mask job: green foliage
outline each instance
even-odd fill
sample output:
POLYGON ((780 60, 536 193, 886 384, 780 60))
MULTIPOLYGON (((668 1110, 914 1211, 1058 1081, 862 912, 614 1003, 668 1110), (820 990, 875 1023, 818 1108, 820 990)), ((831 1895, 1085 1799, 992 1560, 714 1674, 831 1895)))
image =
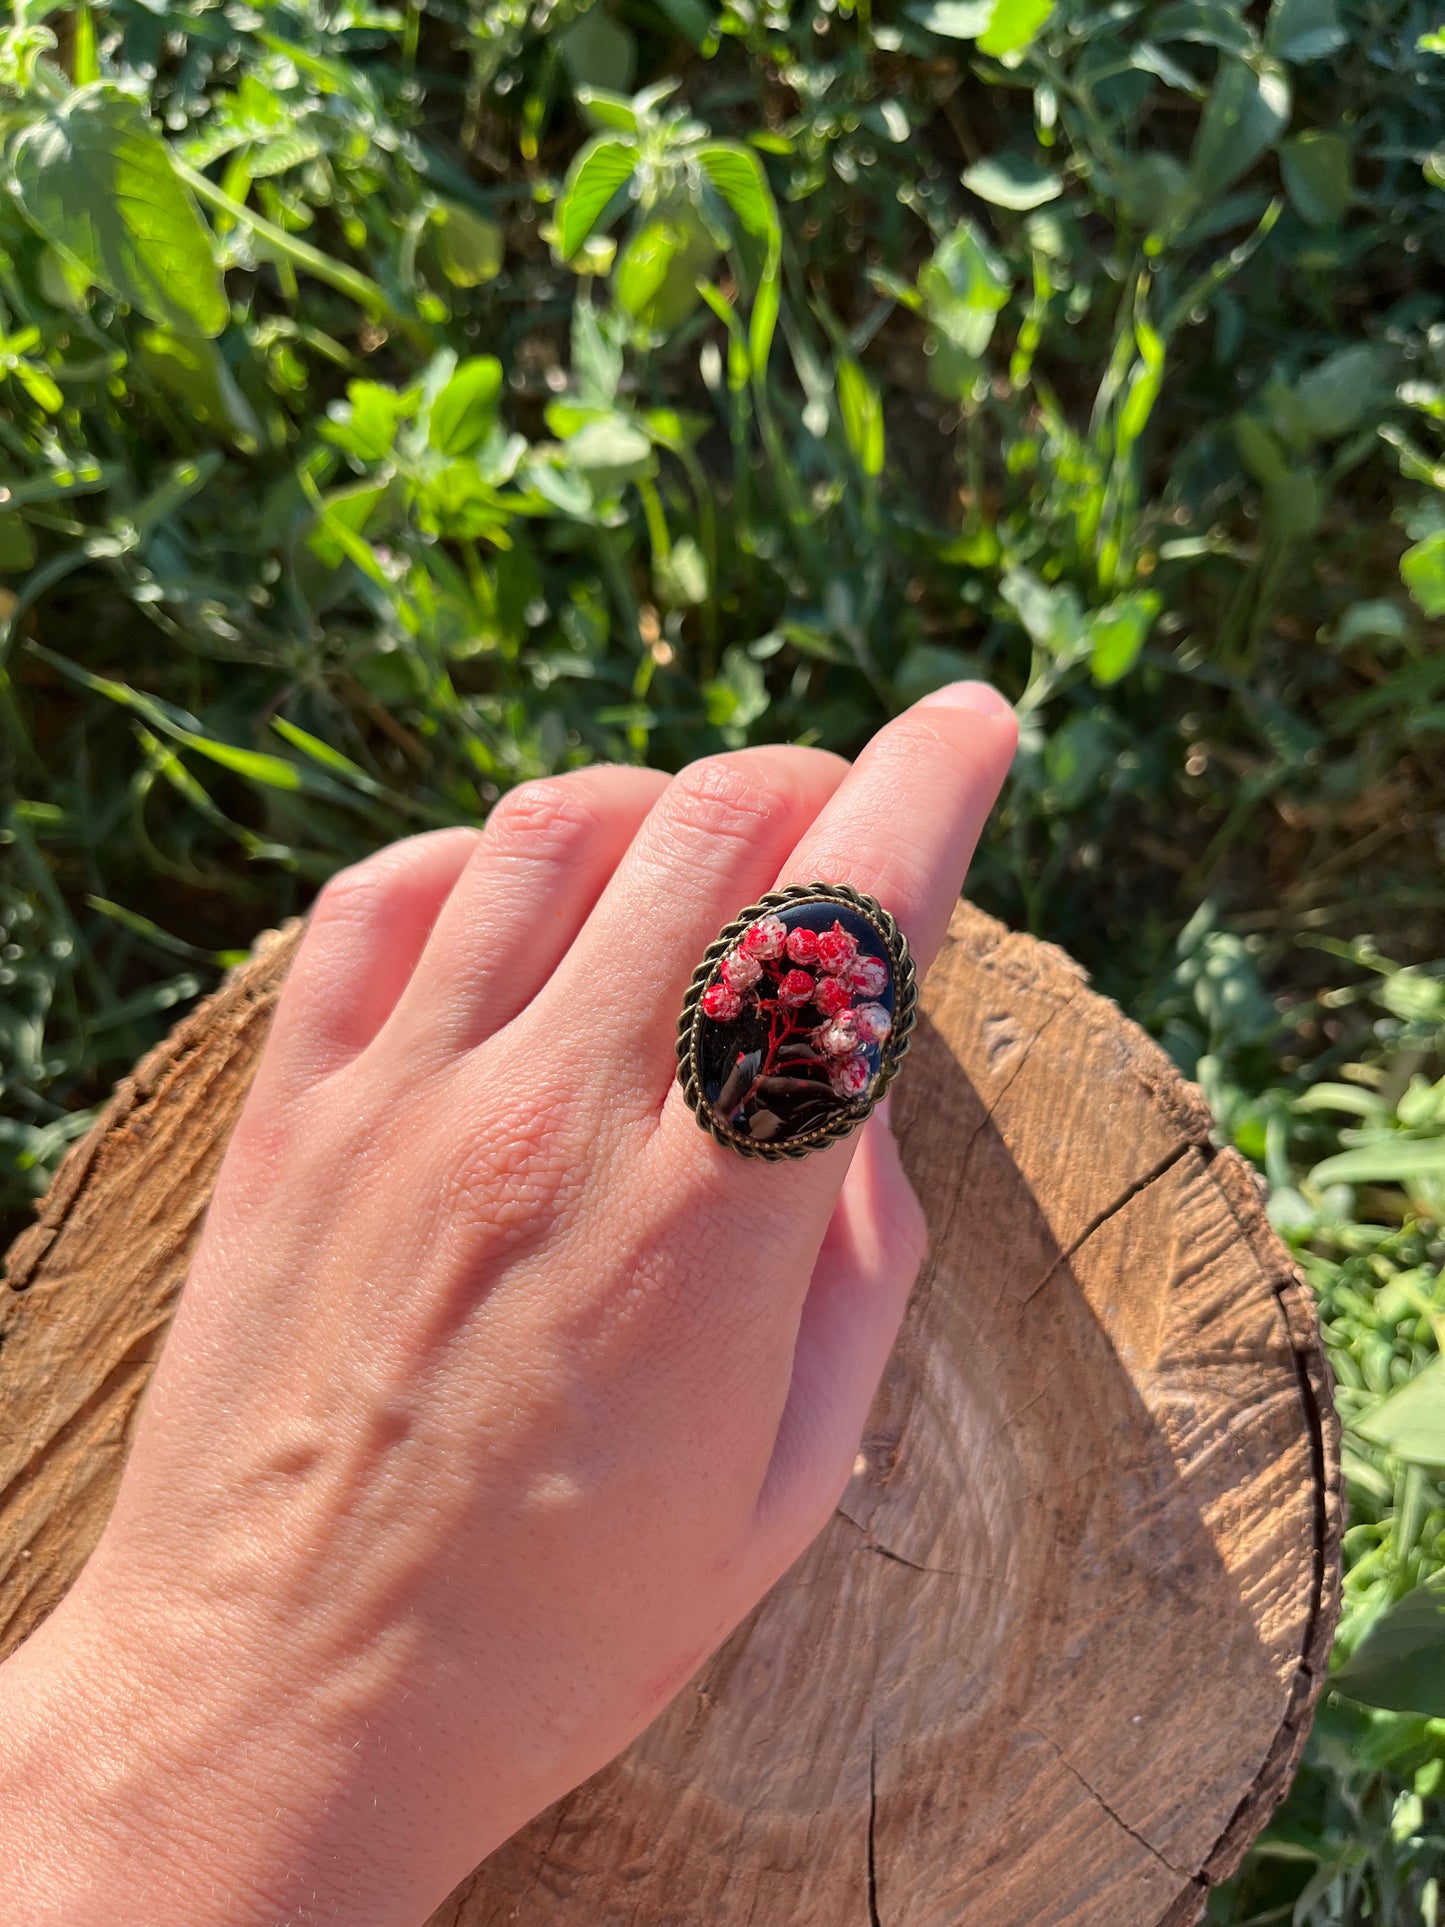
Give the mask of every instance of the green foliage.
POLYGON ((1342 1662, 1295 1797, 1215 1919, 1435 1923, 1445 1731, 1421 1640, 1445 1552, 1445 1485, 1429 1439, 1442 1326, 1442 789, 1445 580, 1445 334, 1434 295, 1445 255, 1445 38, 1418 0, 1057 0, 499 0, 374 7, 17 3, 0 38, 0 1070, 0 1164, 12 1213, 33 1196, 114 1080, 257 930, 298 910, 336 865, 414 827, 480 818, 509 784, 602 757, 674 767, 707 750, 790 739, 853 752, 888 713, 959 675, 989 674, 1019 703, 1021 754, 972 887, 1007 918, 1066 944, 1151 1024, 1208 1093, 1222 1131, 1269 1175, 1273 1214, 1315 1284, 1347 1425, 1351 1513, 1342 1662))

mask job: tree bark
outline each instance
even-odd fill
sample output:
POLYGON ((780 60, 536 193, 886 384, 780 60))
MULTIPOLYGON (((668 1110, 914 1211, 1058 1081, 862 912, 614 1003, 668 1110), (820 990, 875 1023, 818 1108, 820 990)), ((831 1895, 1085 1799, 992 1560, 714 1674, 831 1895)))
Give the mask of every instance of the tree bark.
MULTIPOLYGON (((838 1514, 809 1552, 626 1755, 505 1844, 434 1916, 439 1927, 1033 1927, 1184 1927, 1233 1868, 1288 1786, 1321 1684, 1338 1602, 1340 1503, 1337 1426, 1307 1287, 1265 1221, 1255 1180, 1238 1155, 1211 1146, 1205 1106, 1148 1038, 1095 993, 1068 958, 961 905, 926 987, 915 1051, 895 1093, 894 1122, 932 1229, 932 1246, 838 1514)), ((0 1653, 22 1640, 65 1592, 108 1514, 132 1424, 298 934, 276 934, 124 1081, 12 1250, 0 1315, 0 1653)))

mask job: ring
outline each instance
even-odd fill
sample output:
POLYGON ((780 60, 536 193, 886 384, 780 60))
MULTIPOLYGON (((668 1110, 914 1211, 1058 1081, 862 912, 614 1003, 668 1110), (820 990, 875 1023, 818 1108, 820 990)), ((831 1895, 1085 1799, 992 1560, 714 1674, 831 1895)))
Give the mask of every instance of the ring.
POLYGON ((718 1141, 744 1155, 775 1159, 803 1157, 848 1135, 869 1115, 898 1071, 917 1017, 917 981, 912 956, 894 918, 874 899, 847 886, 817 881, 769 893, 727 924, 707 950, 690 980, 678 1027, 678 1078, 699 1125, 718 1141))

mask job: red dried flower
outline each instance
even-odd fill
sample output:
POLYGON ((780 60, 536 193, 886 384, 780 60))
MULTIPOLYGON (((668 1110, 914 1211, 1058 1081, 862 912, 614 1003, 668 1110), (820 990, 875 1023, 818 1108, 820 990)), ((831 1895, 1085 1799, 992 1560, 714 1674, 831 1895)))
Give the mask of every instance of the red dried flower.
POLYGON ((772 960, 782 955, 788 934, 785 926, 777 915, 767 915, 757 920, 744 931, 738 945, 739 950, 748 957, 760 960, 772 960))
POLYGON ((789 932, 786 942, 786 953, 790 960, 796 965, 815 965, 818 960, 818 934, 810 928, 798 928, 789 932))
POLYGON ((842 973, 843 980, 854 994, 861 997, 874 998, 882 994, 887 984, 889 975, 887 966, 881 959, 866 955, 858 955, 848 964, 842 973))
POLYGON ((880 1043, 887 1038, 891 1030, 892 1022, 890 1015, 884 1007, 875 1003, 866 1003, 856 1007, 852 1013, 858 1034, 863 1040, 880 1043))
POLYGON ((845 985, 835 977, 824 977, 818 983, 813 995, 813 1000, 818 1009, 827 1017, 833 1017, 850 1006, 850 994, 845 985))
POLYGON ((741 997, 726 981, 720 980, 710 985, 702 994, 701 1006, 706 1016, 717 1021, 729 1021, 737 1017, 741 1009, 741 997))
POLYGON ((787 1008, 797 1008, 807 1004, 813 997, 816 986, 814 978, 805 970, 793 969, 782 976, 777 989, 777 1002, 787 1008))
POLYGON ((723 979, 734 992, 741 993, 749 989, 758 982, 762 974, 762 964, 755 958, 735 948, 723 958, 721 968, 723 979))
POLYGON ((818 1044, 824 1054, 834 1057, 847 1057, 856 1052, 861 1041, 852 1011, 845 1011, 832 1019, 816 1033, 818 1044))
POLYGON ((866 1055, 860 1054, 841 1059, 830 1066, 829 1081, 832 1088, 838 1096, 848 1099, 854 1099, 863 1095, 870 1084, 872 1075, 866 1055))
POLYGON ((857 940, 836 921, 831 930, 821 933, 818 938, 818 959, 822 968, 830 974, 840 973, 851 963, 857 952, 857 940))

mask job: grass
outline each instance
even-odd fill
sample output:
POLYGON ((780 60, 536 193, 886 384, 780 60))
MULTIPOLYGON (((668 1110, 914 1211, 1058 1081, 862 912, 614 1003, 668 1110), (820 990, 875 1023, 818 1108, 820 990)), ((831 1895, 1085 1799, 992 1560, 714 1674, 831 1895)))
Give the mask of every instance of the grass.
POLYGON ((1410 1627, 1445 1556, 1445 1447, 1400 1393, 1433 1369, 1445 1305, 1445 886, 1445 328, 1435 294, 1445 253, 1445 43, 1428 8, 1391 0, 1085 1, 583 0, 70 7, 17 0, 0 48, 0 1079, 0 1207, 15 1227, 113 1080, 261 929, 296 911, 338 863, 418 826, 478 819, 510 783, 601 757, 674 766, 712 748, 783 739, 854 750, 888 713, 958 674, 988 674, 1020 705, 1023 748, 971 889, 988 908, 1071 949, 1207 1089, 1221 1131, 1268 1174, 1275 1218, 1315 1284, 1346 1421, 1351 1525, 1339 1675, 1294 1796, 1213 1919, 1436 1924, 1444 1819, 1445 1681, 1410 1627))

